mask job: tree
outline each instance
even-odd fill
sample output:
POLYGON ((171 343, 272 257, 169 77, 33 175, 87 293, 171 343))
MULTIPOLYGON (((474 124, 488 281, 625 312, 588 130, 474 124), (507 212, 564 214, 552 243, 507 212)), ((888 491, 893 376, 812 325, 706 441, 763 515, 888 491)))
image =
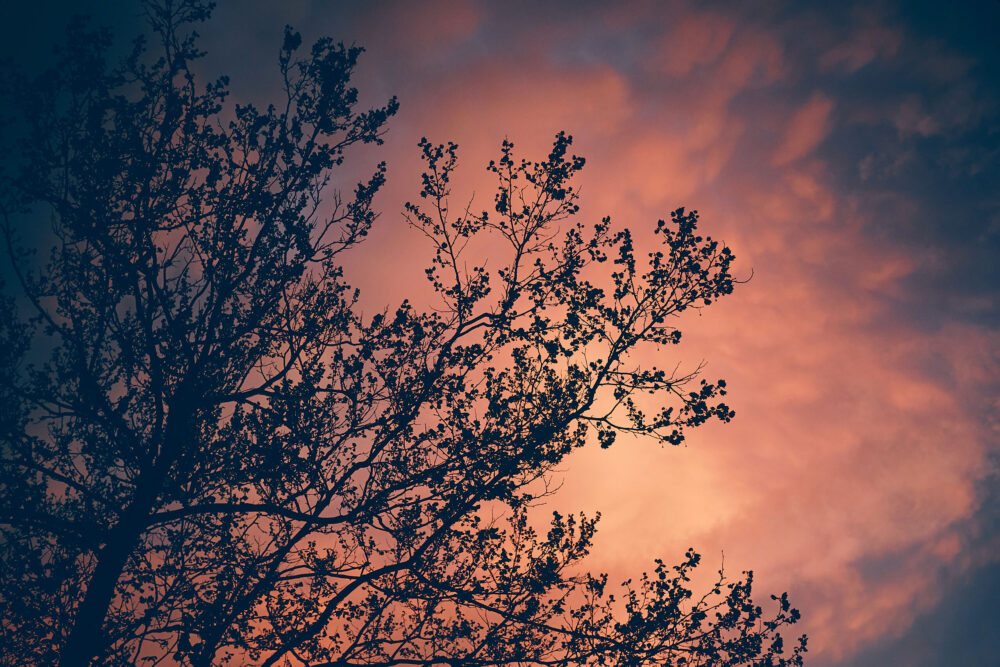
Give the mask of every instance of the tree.
POLYGON ((678 343, 677 316, 732 292, 731 251, 697 232, 698 213, 679 210, 655 228, 660 245, 641 263, 629 233, 604 220, 589 227, 578 221, 573 175, 585 165, 562 132, 541 162, 518 160, 509 141, 489 168, 499 183, 491 211, 453 210, 448 182, 456 167, 456 146, 420 142, 426 166, 419 203, 405 205, 409 222, 427 237, 433 255, 427 275, 440 302, 426 312, 409 303, 364 317, 341 269, 341 257, 361 243, 376 218, 372 201, 385 179, 385 164, 343 197, 334 178, 350 147, 380 141, 397 102, 361 112, 349 78, 361 51, 322 39, 303 54, 299 35, 288 28, 278 57, 285 98, 268 108, 226 104, 226 79, 200 86, 191 65, 201 56, 191 26, 208 17, 208 7, 189 1, 145 4, 156 50, 139 39, 119 66, 106 65, 110 35, 75 22, 55 68, 37 78, 8 74, 20 110, 19 166, 3 177, 3 230, 20 300, 6 303, 0 360, 6 370, 1 458, 3 659, 40 664, 368 664, 801 664, 804 642, 786 653, 779 630, 799 617, 783 594, 769 617, 752 601, 750 572, 695 598, 689 584, 697 553, 612 594, 606 578, 579 569, 595 532, 596 518, 553 515, 547 532, 536 532, 531 517, 556 464, 593 436, 606 448, 623 432, 677 445, 688 427, 732 418, 723 383, 634 364, 635 351, 678 343), (19 239, 18 226, 43 214, 52 220, 50 256, 35 260, 19 239), (467 257, 470 240, 487 236, 500 244, 487 266, 467 257), (641 396, 654 396, 663 407, 651 412, 641 396))

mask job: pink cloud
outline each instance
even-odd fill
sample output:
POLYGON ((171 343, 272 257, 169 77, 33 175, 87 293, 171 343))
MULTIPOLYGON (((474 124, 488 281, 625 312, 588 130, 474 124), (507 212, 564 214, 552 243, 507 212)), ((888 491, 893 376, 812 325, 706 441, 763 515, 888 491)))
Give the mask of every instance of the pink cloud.
POLYGON ((419 4, 395 1, 379 3, 381 11, 373 11, 365 28, 371 37, 365 43, 378 43, 382 49, 390 47, 415 53, 441 50, 473 35, 480 27, 485 17, 485 11, 478 3, 459 0, 428 0, 419 4))
POLYGON ((718 64, 718 68, 703 83, 719 91, 729 90, 731 94, 750 87, 761 87, 776 82, 786 75, 788 70, 783 47, 775 35, 770 32, 750 27, 744 27, 731 41, 730 47, 718 64))
POLYGON ((897 55, 903 44, 903 34, 899 29, 886 25, 875 13, 867 12, 856 18, 855 25, 860 24, 847 39, 834 45, 819 58, 819 68, 826 70, 837 69, 852 73, 877 60, 889 60, 897 55))
MULTIPOLYGON (((689 545, 703 551, 710 571, 724 549, 729 570, 752 568, 760 575, 761 591, 789 589, 801 610, 815 657, 846 657, 866 643, 899 631, 941 594, 935 573, 969 566, 963 533, 977 509, 976 491, 997 426, 982 425, 981 407, 964 398, 989 395, 1000 368, 1000 340, 970 325, 927 331, 908 325, 894 309, 908 296, 907 279, 934 259, 933 250, 913 251, 870 236, 871 216, 831 181, 822 145, 840 119, 887 121, 886 109, 859 109, 820 90, 797 108, 788 89, 795 79, 780 31, 680 5, 646 52, 655 55, 636 75, 596 58, 584 63, 548 59, 545 25, 507 42, 504 57, 459 63, 439 79, 431 76, 405 104, 387 146, 393 171, 370 255, 355 267, 361 286, 387 300, 408 295, 422 281, 420 243, 398 220, 396 204, 413 197, 417 187, 414 145, 419 136, 458 141, 463 168, 453 187, 463 206, 475 191, 480 207, 490 200, 492 184, 482 169, 503 137, 511 137, 526 158, 543 155, 555 130, 568 129, 588 164, 581 177, 585 215, 593 221, 606 214, 636 230, 637 244, 649 242, 648 227, 679 204, 702 210, 704 230, 736 250, 740 275, 755 275, 731 297, 684 321, 685 339, 679 349, 651 351, 642 359, 664 367, 675 359, 708 362, 707 374, 729 379, 735 422, 693 433, 688 447, 668 450, 625 438, 611 450, 587 449, 574 453, 564 464, 564 487, 547 508, 601 510, 604 516, 591 566, 623 579, 649 566, 653 557, 679 558, 689 545), (749 105, 745 98, 762 89, 771 97, 765 107, 749 105)), ((819 66, 849 72, 896 53, 895 42, 875 48, 881 34, 876 21, 841 46, 824 49, 819 66)), ((615 13, 614 31, 663 19, 661 5, 654 3, 615 13)), ((903 217, 915 215, 916 202, 895 192, 892 207, 903 217)), ((582 26, 568 21, 556 27, 567 40, 582 26)))
POLYGON ((791 116, 786 130, 779 146, 772 156, 772 163, 777 167, 801 158, 813 151, 827 135, 829 131, 829 117, 833 107, 833 101, 825 95, 817 93, 791 116))
POLYGON ((727 17, 707 13, 701 14, 689 13, 669 22, 669 32, 660 44, 660 52, 654 63, 654 67, 671 76, 678 77, 688 76, 696 67, 712 64, 720 58, 727 48, 734 31, 733 22, 727 17))
POLYGON ((753 567, 767 586, 790 587, 806 614, 804 622, 815 654, 833 659, 846 656, 870 640, 903 630, 917 611, 933 603, 940 592, 931 573, 960 565, 955 527, 970 520, 977 507, 975 488, 983 470, 989 435, 981 430, 975 410, 956 397, 983 392, 997 365, 984 340, 949 359, 950 376, 926 372, 956 340, 975 341, 974 330, 927 333, 909 329, 889 316, 884 295, 895 293, 914 267, 914 258, 864 237, 862 223, 830 213, 838 198, 815 170, 795 174, 811 185, 797 188, 762 172, 752 181, 728 185, 732 209, 770 187, 783 212, 771 220, 756 204, 745 205, 759 222, 705 215, 706 225, 718 230, 756 270, 756 278, 732 297, 689 321, 679 358, 710 360, 709 373, 729 378, 737 418, 732 425, 704 430, 683 450, 659 450, 631 442, 617 452, 582 451, 569 462, 566 480, 567 508, 578 502, 605 513, 597 558, 622 577, 643 564, 638 554, 676 555, 692 544, 711 557, 724 551, 730 567, 753 567), (867 574, 864 563, 903 558, 897 554, 911 554, 889 580, 867 574), (984 364, 993 369, 975 373, 984 364))

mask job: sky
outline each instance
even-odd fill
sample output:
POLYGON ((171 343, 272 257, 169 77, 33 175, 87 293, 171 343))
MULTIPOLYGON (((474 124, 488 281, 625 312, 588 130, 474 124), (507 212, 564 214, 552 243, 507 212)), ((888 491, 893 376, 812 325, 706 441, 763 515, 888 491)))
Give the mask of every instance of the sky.
MULTIPOLYGON (((705 569, 755 570, 760 593, 788 590, 810 638, 810 666, 988 665, 1000 654, 1000 390, 1000 52, 996 40, 1000 3, 642 2, 224 2, 202 32, 206 72, 230 74, 235 100, 266 102, 277 84, 276 57, 285 23, 299 28, 307 42, 324 35, 366 48, 355 79, 364 104, 375 105, 396 94, 401 105, 382 147, 356 155, 357 177, 383 159, 390 167, 377 228, 346 269, 373 309, 419 291, 426 255, 402 217, 402 204, 419 192, 419 138, 457 142, 462 168, 454 189, 458 198, 490 202, 491 184, 484 168, 506 136, 524 157, 543 157, 556 132, 566 130, 588 163, 581 176, 582 215, 595 221, 605 215, 635 231, 638 251, 658 220, 679 206, 700 210, 703 230, 734 249, 737 277, 751 278, 731 296, 680 323, 686 340, 663 356, 728 381, 734 422, 700 428, 678 449, 624 439, 608 450, 586 447, 565 461, 550 509, 600 511, 603 517, 589 566, 620 580, 650 568, 655 557, 678 562, 689 545, 704 554, 705 569)), ((127 34, 138 28, 134 3, 38 3, 5 10, 4 51, 19 58, 41 56, 74 8, 127 34)))

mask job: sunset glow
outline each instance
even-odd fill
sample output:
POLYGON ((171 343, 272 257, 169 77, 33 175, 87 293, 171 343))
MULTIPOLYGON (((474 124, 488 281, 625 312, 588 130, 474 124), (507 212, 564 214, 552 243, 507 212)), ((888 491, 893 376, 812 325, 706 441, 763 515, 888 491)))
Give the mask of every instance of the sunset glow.
MULTIPOLYGON (((618 582, 649 568, 656 557, 675 563, 690 546, 704 554, 705 572, 754 570, 761 591, 787 591, 804 619, 794 630, 809 634, 808 666, 977 664, 1000 649, 996 598, 976 592, 1000 590, 997 484, 1000 425, 1000 60, 995 41, 1000 5, 956 10, 907 3, 495 2, 221 2, 203 30, 206 74, 228 73, 235 101, 267 102, 278 84, 273 65, 286 23, 301 31, 306 44, 323 35, 365 47, 354 83, 368 106, 398 95, 400 112, 389 121, 385 144, 353 153, 343 185, 348 189, 382 160, 388 164, 388 182, 374 202, 382 214, 362 248, 347 260, 345 272, 371 313, 405 299, 433 306, 424 275, 431 249, 403 218, 403 205, 420 191, 418 140, 458 143, 459 167, 453 187, 454 206, 491 207, 494 184, 485 167, 507 137, 522 157, 542 159, 561 129, 573 136, 572 152, 587 158, 579 182, 583 218, 633 230, 637 256, 646 257, 656 222, 680 206, 700 211, 700 229, 733 249, 738 284, 733 295, 679 320, 684 340, 673 348, 645 352, 644 363, 693 370, 703 360, 706 379, 726 378, 734 420, 693 430, 681 448, 621 437, 613 447, 577 449, 561 466, 561 488, 539 511, 602 513, 589 566, 618 582)), ((96 18, 126 35, 138 24, 129 9, 104 6, 96 18)))

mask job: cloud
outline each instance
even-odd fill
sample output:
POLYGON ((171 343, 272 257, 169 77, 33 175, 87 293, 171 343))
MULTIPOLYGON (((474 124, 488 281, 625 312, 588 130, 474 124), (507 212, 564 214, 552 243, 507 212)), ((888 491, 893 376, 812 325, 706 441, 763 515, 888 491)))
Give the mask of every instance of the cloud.
MULTIPOLYGON (((405 50, 370 47, 366 67, 384 73, 383 87, 401 95, 402 108, 385 145, 391 177, 367 255, 353 259, 352 273, 370 300, 398 301, 421 279, 423 259, 396 212, 417 191, 416 139, 457 140, 463 167, 453 184, 457 198, 489 201, 492 184, 482 169, 505 135, 527 158, 541 155, 558 129, 570 131, 588 164, 581 177, 584 212, 593 221, 606 214, 636 230, 637 245, 649 243, 648 227, 679 204, 702 210, 704 230, 735 249, 740 275, 755 275, 732 296, 683 322, 685 340, 680 347, 648 353, 643 362, 708 361, 708 375, 728 379, 737 420, 693 433, 688 447, 668 450, 624 438, 610 450, 584 449, 565 462, 564 486, 548 508, 602 510, 603 518, 591 566, 623 579, 650 565, 652 557, 679 558, 689 545, 701 550, 711 571, 724 549, 727 569, 756 569, 762 592, 789 589, 803 616, 816 664, 845 663, 863 645, 902 631, 919 610, 934 604, 951 575, 988 556, 973 536, 981 484, 998 435, 987 399, 998 393, 1000 335, 987 327, 940 318, 933 327, 921 320, 924 297, 913 280, 959 260, 928 243, 919 248, 887 230, 911 229, 921 214, 924 193, 903 178, 923 157, 912 145, 865 144, 856 157, 843 152, 843 136, 862 129, 864 141, 877 131, 913 139, 974 122, 985 114, 971 86, 955 85, 950 98, 931 104, 922 77, 947 82, 969 74, 969 62, 934 49, 922 57, 911 34, 873 14, 848 25, 831 13, 810 18, 822 38, 814 45, 775 7, 751 16, 689 4, 633 3, 614 8, 574 5, 572 16, 551 8, 512 16, 495 5, 444 6, 365 15, 365 30, 375 36, 417 25, 405 50), (892 178, 897 187, 865 198, 836 171, 841 161, 866 182, 892 178), (912 82, 890 69, 902 62, 914 76, 912 82), (399 61, 401 52, 414 54, 421 66, 399 61)), ((955 294, 980 312, 996 301, 955 294)))
POLYGON ((814 150, 825 138, 829 131, 829 117, 834 105, 832 99, 821 93, 815 93, 809 101, 795 112, 789 120, 787 129, 777 149, 772 156, 772 164, 780 166, 804 157, 814 150))
POLYGON ((899 107, 893 119, 894 124, 901 136, 916 135, 927 137, 940 132, 941 124, 933 115, 925 111, 919 98, 914 95, 907 98, 899 107))
POLYGON ((479 30, 486 15, 479 3, 459 0, 427 0, 418 4, 392 0, 383 0, 372 3, 374 9, 363 15, 361 20, 366 24, 361 30, 371 35, 368 41, 377 41, 382 49, 391 48, 407 52, 412 56, 442 51, 472 37, 479 30))
POLYGON ((700 13, 683 14, 675 20, 669 20, 669 33, 661 42, 658 56, 653 63, 656 68, 670 76, 681 77, 687 76, 696 68, 714 63, 721 57, 728 47, 734 31, 733 21, 728 17, 705 13, 700 13))
POLYGON ((821 70, 837 70, 848 73, 853 73, 874 62, 890 60, 897 55, 903 45, 904 37, 902 32, 897 28, 885 25, 880 17, 869 11, 857 18, 856 23, 860 23, 846 39, 829 48, 819 59, 818 65, 821 70))

